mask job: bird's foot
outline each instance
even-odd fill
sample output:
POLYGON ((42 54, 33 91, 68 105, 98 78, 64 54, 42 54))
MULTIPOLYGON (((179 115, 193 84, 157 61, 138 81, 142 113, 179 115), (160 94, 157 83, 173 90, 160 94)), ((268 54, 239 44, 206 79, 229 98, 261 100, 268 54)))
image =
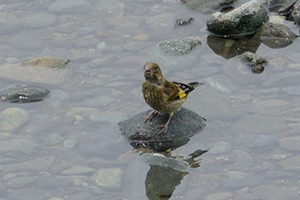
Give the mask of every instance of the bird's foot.
POLYGON ((158 111, 155 110, 153 111, 148 115, 144 118, 144 122, 151 121, 154 116, 158 114, 158 111))
POLYGON ((166 133, 168 129, 168 125, 166 124, 159 127, 163 128, 159 131, 158 135, 159 134, 166 133))

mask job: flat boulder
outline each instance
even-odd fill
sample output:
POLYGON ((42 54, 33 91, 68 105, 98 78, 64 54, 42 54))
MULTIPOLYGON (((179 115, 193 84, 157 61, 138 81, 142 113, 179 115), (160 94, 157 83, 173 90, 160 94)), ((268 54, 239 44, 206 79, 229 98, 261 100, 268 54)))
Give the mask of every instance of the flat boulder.
POLYGON ((131 145, 135 148, 147 148, 151 149, 155 151, 165 151, 169 149, 175 149, 187 143, 190 137, 194 135, 205 126, 205 122, 206 120, 194 112, 184 108, 174 114, 168 128, 167 132, 159 134, 159 132, 162 128, 160 127, 165 124, 168 119, 169 115, 165 114, 159 114, 153 118, 151 122, 144 122, 144 118, 152 111, 150 110, 142 112, 127 120, 119 122, 120 132, 124 135, 131 141, 131 145))

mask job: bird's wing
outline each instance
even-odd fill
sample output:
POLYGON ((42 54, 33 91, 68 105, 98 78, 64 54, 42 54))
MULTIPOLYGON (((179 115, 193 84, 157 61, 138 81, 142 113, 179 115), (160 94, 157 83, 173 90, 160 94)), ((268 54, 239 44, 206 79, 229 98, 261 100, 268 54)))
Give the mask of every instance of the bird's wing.
POLYGON ((166 81, 164 84, 163 90, 163 94, 165 95, 168 100, 168 101, 172 101, 181 99, 186 98, 187 94, 178 84, 172 82, 166 81))

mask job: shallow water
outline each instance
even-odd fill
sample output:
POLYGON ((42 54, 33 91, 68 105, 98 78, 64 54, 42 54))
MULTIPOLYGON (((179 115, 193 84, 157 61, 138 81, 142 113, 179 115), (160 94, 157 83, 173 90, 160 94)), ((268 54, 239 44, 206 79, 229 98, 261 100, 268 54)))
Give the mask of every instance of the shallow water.
MULTIPOLYGON (((28 104, 0 103, 1 121, 12 119, 9 124, 14 128, 6 127, 0 121, 0 198, 5 199, 93 199, 162 199, 156 196, 170 194, 170 199, 236 199, 297 199, 299 193, 300 149, 300 105, 299 101, 300 71, 299 40, 295 39, 290 46, 280 49, 272 49, 262 44, 256 52, 270 61, 261 75, 251 73, 251 69, 236 59, 227 60, 213 52, 207 44, 206 19, 211 15, 189 10, 178 0, 150 1, 146 0, 104 1, 89 0, 89 4, 66 10, 72 13, 57 13, 50 9, 53 0, 5 0, 0 3, 1 12, 13 14, 17 21, 12 28, 0 33, 0 65, 19 63, 31 58, 43 56, 66 58, 71 59, 72 63, 63 82, 45 83, 0 78, 0 88, 4 88, 12 84, 23 84, 40 86, 51 90, 51 95, 44 101, 28 104), (207 84, 198 88, 191 94, 184 106, 194 111, 208 120, 206 127, 192 138, 187 144, 171 152, 171 158, 160 161, 160 155, 144 154, 133 152, 129 142, 120 134, 118 122, 129 118, 149 108, 142 98, 141 87, 143 80, 143 64, 148 61, 157 62, 167 79, 181 82, 201 81, 207 84), (186 56, 176 57, 162 57, 156 47, 161 41, 183 37, 198 37, 203 44, 186 56), (209 151, 197 158, 202 166, 193 168, 182 161, 198 149, 209 151), (174 28, 175 19, 191 17, 195 19, 190 25, 174 28), (47 13, 47 17, 36 14, 47 13), (9 114, 2 114, 13 109, 9 114)), ((297 34, 299 28, 290 22, 282 21, 297 34)), ((236 2, 236 6, 248 1, 243 0, 236 2)))

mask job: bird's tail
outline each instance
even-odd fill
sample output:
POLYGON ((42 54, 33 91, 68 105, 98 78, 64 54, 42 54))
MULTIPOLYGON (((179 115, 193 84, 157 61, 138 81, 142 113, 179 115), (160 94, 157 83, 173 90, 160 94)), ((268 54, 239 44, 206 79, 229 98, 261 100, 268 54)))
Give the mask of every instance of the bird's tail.
POLYGON ((199 86, 203 85, 206 83, 192 82, 190 83, 188 83, 188 85, 194 88, 198 87, 199 86))

